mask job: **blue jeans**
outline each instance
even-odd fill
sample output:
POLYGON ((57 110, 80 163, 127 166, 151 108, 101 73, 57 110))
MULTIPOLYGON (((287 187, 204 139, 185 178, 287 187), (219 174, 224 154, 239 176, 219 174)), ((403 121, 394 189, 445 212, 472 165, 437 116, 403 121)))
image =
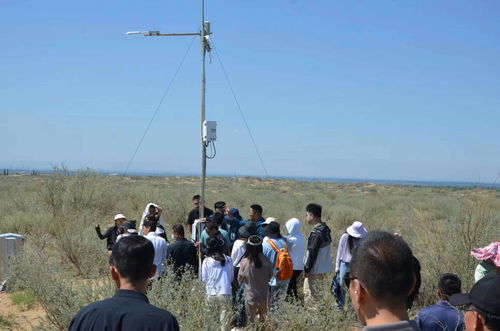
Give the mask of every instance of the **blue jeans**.
POLYGON ((338 296, 336 297, 335 308, 340 309, 342 309, 345 303, 346 290, 345 285, 344 279, 345 275, 349 272, 350 268, 350 263, 348 263, 341 261, 340 264, 339 268, 339 272, 333 277, 337 277, 337 279, 336 280, 340 288, 340 291, 338 291, 338 296))

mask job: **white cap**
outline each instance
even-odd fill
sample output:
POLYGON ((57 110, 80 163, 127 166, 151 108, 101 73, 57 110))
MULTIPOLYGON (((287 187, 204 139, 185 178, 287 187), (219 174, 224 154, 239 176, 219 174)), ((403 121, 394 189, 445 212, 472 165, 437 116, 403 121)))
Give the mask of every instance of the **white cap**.
POLYGON ((268 224, 272 222, 274 222, 277 220, 273 217, 268 217, 263 224, 268 224))
POLYGON ((354 221, 353 224, 346 229, 346 232, 350 235, 356 238, 363 238, 366 236, 367 232, 362 223, 358 221, 354 221))
POLYGON ((115 221, 119 219, 126 219, 126 218, 123 214, 119 213, 121 214, 116 214, 114 218, 115 221))

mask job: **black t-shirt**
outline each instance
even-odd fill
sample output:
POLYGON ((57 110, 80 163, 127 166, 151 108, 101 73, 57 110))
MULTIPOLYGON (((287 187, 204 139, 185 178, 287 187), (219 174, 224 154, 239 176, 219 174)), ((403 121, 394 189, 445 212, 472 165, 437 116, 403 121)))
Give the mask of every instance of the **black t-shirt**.
POLYGON ((114 296, 99 302, 95 302, 85 307, 74 316, 69 327, 70 331, 106 330, 111 331, 144 331, 148 330, 179 331, 179 326, 177 320, 171 313, 151 305, 144 294, 130 290, 117 290, 114 296))
MULTIPOLYGON (((193 210, 189 212, 187 220, 187 224, 190 225, 194 224, 195 219, 199 219, 199 208, 194 208, 193 210)), ((213 213, 214 212, 210 209, 206 207, 205 206, 204 211, 205 217, 211 216, 213 213)))
POLYGON ((166 260, 170 260, 173 264, 173 269, 176 274, 176 277, 180 277, 182 271, 181 267, 187 266, 192 267, 195 273, 197 273, 198 265, 197 250, 193 243, 189 241, 184 238, 178 238, 175 242, 171 244, 167 247, 166 260))

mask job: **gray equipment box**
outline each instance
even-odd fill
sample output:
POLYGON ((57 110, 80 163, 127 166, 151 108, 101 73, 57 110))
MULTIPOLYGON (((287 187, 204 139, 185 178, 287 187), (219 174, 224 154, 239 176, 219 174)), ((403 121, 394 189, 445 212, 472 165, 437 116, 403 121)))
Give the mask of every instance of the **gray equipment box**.
POLYGON ((5 234, 0 234, 0 283, 6 279, 6 275, 7 269, 9 265, 9 261, 13 256, 21 251, 23 246, 24 240, 24 236, 19 234, 7 233, 3 233, 5 234))

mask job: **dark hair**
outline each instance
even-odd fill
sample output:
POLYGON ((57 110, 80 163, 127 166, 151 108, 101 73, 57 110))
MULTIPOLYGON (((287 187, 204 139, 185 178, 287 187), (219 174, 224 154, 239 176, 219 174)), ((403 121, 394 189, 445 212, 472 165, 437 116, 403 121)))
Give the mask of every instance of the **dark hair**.
POLYGON ((311 203, 306 206, 306 211, 313 215, 313 216, 317 218, 321 218, 322 214, 322 208, 319 204, 311 203))
POLYGON ((262 206, 261 206, 257 204, 253 204, 249 207, 252 209, 257 213, 262 216, 263 210, 262 206))
POLYGON ((359 279, 360 283, 370 294, 376 300, 385 303, 390 306, 406 303, 411 289, 413 288, 416 276, 415 275, 414 258, 411 250, 407 244, 401 237, 382 231, 372 231, 361 241, 359 246, 353 253, 350 268, 351 276, 359 279))
POLYGON ((155 205, 151 204, 149 207, 149 209, 153 208, 156 209, 155 205))
POLYGON ((421 278, 421 265, 418 259, 414 256, 413 257, 413 264, 414 270, 415 284, 414 288, 410 294, 407 299, 407 310, 410 310, 413 306, 414 301, 416 300, 419 295, 421 284, 422 279, 421 278))
POLYGON ((224 244, 222 239, 215 237, 209 237, 207 240, 207 256, 212 258, 220 262, 221 266, 225 266, 226 260, 225 256, 224 255, 224 244))
POLYGON ((181 224, 176 224, 172 226, 172 231, 177 234, 183 237, 184 237, 185 234, 183 225, 181 224))
POLYGON ((150 220, 148 216, 145 221, 144 219, 143 226, 144 227, 149 227, 151 232, 157 231, 156 230, 156 220, 150 220))
POLYGON ((145 280, 149 277, 155 254, 153 244, 147 239, 141 236, 129 236, 123 238, 113 245, 112 253, 110 259, 110 264, 116 267, 120 275, 128 281, 133 283, 138 281, 145 280))
POLYGON ((200 200, 201 198, 202 197, 198 194, 197 194, 192 197, 192 201, 196 200, 200 200))
POLYGON ((226 205, 226 203, 222 201, 219 201, 214 204, 214 208, 217 209, 224 208, 226 205))
POLYGON ((447 301, 449 297, 450 296, 454 294, 461 293, 461 281, 459 277, 455 274, 450 273, 441 274, 438 280, 438 289, 441 294, 443 297, 443 299, 447 301))
POLYGON ((250 236, 249 241, 257 237, 261 243, 257 245, 252 245, 247 242, 245 246, 245 251, 244 258, 248 258, 255 266, 257 269, 261 269, 263 262, 262 264, 261 256, 263 252, 262 241, 258 236, 250 236))
POLYGON ((213 222, 219 226, 222 225, 222 224, 224 220, 224 214, 223 214, 219 212, 215 212, 212 216, 212 222, 213 222))
POLYGON ((358 246, 361 239, 362 238, 357 238, 352 236, 348 234, 347 244, 348 252, 352 255, 353 252, 357 247, 358 246))
POLYGON ((282 238, 282 236, 280 232, 280 226, 278 222, 272 221, 264 228, 264 232, 265 236, 266 236, 273 239, 277 239, 282 238))
POLYGON ((205 227, 205 228, 207 231, 208 232, 212 231, 213 229, 217 229, 218 231, 218 226, 215 222, 211 221, 209 223, 208 221, 205 227))
MULTIPOLYGON (((152 224, 151 229, 151 231, 155 231, 158 224, 158 218, 156 218, 156 216, 151 214, 147 214, 149 215, 146 215, 146 220, 147 220, 152 224)), ((143 224, 144 226, 144 223, 143 224)))
POLYGON ((156 227, 162 229, 163 231, 163 233, 157 235, 163 238, 167 243, 168 241, 165 228, 163 225, 159 224, 158 223, 156 227))

